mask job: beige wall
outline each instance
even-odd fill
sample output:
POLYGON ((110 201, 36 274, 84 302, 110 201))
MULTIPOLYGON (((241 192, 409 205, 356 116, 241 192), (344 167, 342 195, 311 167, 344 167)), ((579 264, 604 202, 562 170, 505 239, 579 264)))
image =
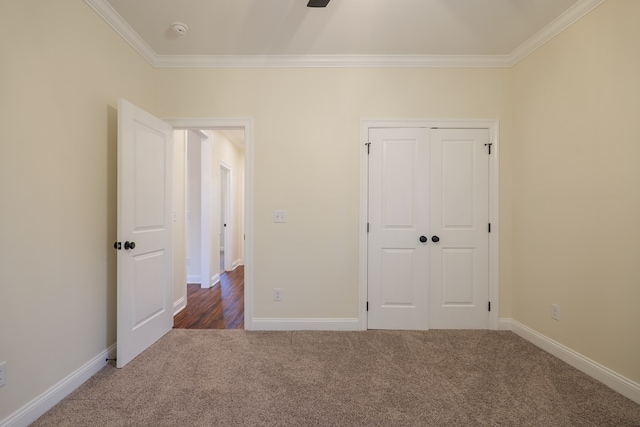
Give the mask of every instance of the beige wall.
POLYGON ((82 1, 48 1, 22 0, 0 2, 4 36, 0 40, 0 243, 0 361, 7 361, 7 385, 0 389, 0 421, 41 394, 114 343, 116 336, 115 252, 112 247, 116 234, 116 115, 117 97, 124 97, 146 109, 153 109, 152 69, 82 1))
POLYGON ((637 0, 609 1, 512 69, 152 69, 80 0, 0 2, 0 15, 13 17, 2 27, 11 37, 0 38, 0 313, 0 361, 7 361, 8 384, 0 389, 0 421, 40 395, 115 342, 115 254, 111 248, 116 232, 116 99, 121 96, 160 117, 254 118, 254 238, 255 316, 279 318, 322 317, 348 318, 358 316, 359 125, 361 118, 444 119, 500 119, 500 316, 512 318, 636 381, 640 381, 639 312, 633 305, 640 300, 638 251, 640 200, 638 193, 640 146, 634 124, 640 115, 640 58, 636 43, 640 36, 633 18, 640 12, 637 0), (287 224, 272 223, 273 209, 287 209, 287 224), (550 321, 549 306, 553 301, 561 306, 561 322, 550 321), (272 288, 283 288, 283 302, 272 302, 272 288))
MULTIPOLYGON (((156 74, 157 84, 166 89, 159 93, 156 113, 162 117, 253 117, 255 125, 254 162, 254 316, 260 318, 353 318, 358 316, 359 128, 361 118, 471 118, 500 119, 503 163, 509 165, 509 147, 511 99, 509 69, 159 69, 156 74), (273 224, 274 209, 287 209, 287 224, 273 224), (283 302, 274 302, 272 296, 274 287, 282 288, 283 302)), ((509 285, 508 273, 509 235, 505 232, 502 265, 504 269, 500 287, 507 289, 509 285)), ((502 217, 508 225, 509 190, 502 187, 502 217)), ((500 300, 508 315, 508 300, 500 300)))
POLYGON ((513 172, 513 256, 512 316, 516 320, 635 381, 640 382, 640 284, 640 150, 638 122, 640 115, 640 3, 636 0, 616 0, 607 2, 513 68, 514 101, 513 172), (550 303, 560 305, 561 321, 550 319, 550 303))

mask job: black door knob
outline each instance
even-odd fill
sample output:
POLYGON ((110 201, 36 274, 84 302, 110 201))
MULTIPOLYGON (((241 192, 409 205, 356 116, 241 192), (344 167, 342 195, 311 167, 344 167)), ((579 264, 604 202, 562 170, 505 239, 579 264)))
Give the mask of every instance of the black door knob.
POLYGON ((434 235, 433 237, 432 235, 432 241, 435 243, 439 242, 440 238, 439 240, 439 237, 434 235))
POLYGON ((420 236, 419 241, 420 239, 420 242, 424 243, 428 241, 428 238, 425 236, 420 236))
POLYGON ((122 245, 121 242, 115 242, 114 245, 114 249, 119 250, 121 250, 122 245))
POLYGON ((136 245, 135 242, 131 242, 127 241, 124 244, 124 246, 125 250, 132 249, 134 249, 136 245))

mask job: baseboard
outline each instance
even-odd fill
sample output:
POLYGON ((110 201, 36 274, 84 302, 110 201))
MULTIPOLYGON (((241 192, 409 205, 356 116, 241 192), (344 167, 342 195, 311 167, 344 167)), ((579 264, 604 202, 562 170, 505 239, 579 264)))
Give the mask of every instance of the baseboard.
POLYGON ((243 265, 243 263, 242 259, 236 259, 232 264, 232 271, 236 269, 238 267, 242 265, 243 265))
POLYGON ((349 331, 360 330, 359 321, 357 318, 286 318, 282 319, 274 318, 254 318, 252 322, 252 330, 286 331, 301 330, 343 331, 349 331))
POLYGON ((187 278, 187 283, 192 284, 200 284, 201 282, 201 276, 199 275, 188 275, 187 278))
POLYGON ((173 313, 174 317, 176 315, 184 309, 186 308, 186 296, 184 296, 179 299, 173 303, 173 307, 174 311, 173 313))
POLYGON ((512 319, 508 318, 499 318, 498 323, 498 330, 504 330, 511 331, 512 329, 511 324, 512 326, 512 319))
POLYGON ((115 358, 116 344, 114 344, 108 348, 49 389, 0 422, 0 427, 19 427, 28 426, 58 403, 106 365, 106 358, 115 358))
POLYGON ((512 319, 500 319, 500 325, 509 323, 509 327, 504 329, 510 330, 530 342, 586 374, 606 385, 622 395, 639 404, 640 404, 640 384, 627 378, 608 368, 569 348, 512 319))

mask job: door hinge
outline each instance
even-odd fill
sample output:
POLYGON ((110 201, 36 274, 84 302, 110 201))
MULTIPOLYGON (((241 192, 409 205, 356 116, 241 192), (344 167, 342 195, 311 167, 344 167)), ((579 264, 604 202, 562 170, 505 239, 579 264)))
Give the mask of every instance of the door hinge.
POLYGON ((491 223, 488 223, 488 233, 491 233, 491 223))
POLYGON ((369 309, 369 303, 367 300, 366 305, 366 310, 368 313, 369 309))
POLYGON ((489 300, 488 305, 488 310, 490 313, 491 309, 491 303, 489 300))
POLYGON ((371 143, 369 142, 365 144, 367 147, 367 154, 370 154, 370 149, 371 143))
POLYGON ((488 147, 488 153, 490 156, 491 152, 491 148, 493 144, 494 143, 486 143, 483 145, 488 147))
POLYGON ((367 233, 369 233, 369 223, 367 223, 367 233))

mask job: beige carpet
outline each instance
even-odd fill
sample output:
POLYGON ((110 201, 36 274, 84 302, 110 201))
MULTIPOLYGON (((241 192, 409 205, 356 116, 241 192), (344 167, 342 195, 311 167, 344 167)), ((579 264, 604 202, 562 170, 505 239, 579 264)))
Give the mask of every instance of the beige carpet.
POLYGON ((437 331, 415 332, 401 331, 325 332, 248 332, 240 330, 174 330, 121 370, 109 365, 35 422, 34 426, 355 426, 640 426, 640 406, 509 332, 481 331, 437 331))

